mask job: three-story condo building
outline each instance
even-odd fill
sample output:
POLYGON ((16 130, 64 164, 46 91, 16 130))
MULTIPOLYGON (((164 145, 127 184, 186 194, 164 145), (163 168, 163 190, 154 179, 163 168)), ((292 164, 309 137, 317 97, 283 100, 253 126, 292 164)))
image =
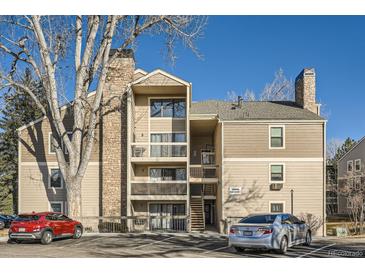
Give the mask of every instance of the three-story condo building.
MULTIPOLYGON (((192 102, 192 84, 160 69, 149 72, 134 68, 134 60, 132 51, 125 51, 117 57, 110 70, 103 101, 119 98, 112 110, 105 110, 101 116, 92 156, 82 184, 82 216, 187 216, 186 230, 202 230, 215 227, 218 231, 224 231, 230 220, 252 213, 275 212, 311 213, 325 219, 325 143, 326 121, 319 116, 319 106, 315 100, 315 73, 313 69, 304 69, 296 79, 295 102, 245 102, 240 98, 235 102, 213 100, 192 102)), ((50 144, 51 130, 46 117, 19 128, 19 212, 53 210, 67 212, 66 191, 58 167, 55 154, 50 144)), ((157 218, 151 220, 153 228, 173 228, 174 223, 157 218)), ((65 105, 64 110, 65 124, 72 130, 72 121, 65 105)), ((324 235, 324 227, 319 233, 324 235)))

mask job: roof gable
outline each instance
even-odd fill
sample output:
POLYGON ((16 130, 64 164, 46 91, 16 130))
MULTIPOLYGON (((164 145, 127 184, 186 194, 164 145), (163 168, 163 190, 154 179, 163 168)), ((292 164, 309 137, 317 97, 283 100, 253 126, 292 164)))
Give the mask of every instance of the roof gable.
POLYGON ((177 77, 162 70, 158 69, 138 79, 132 83, 132 85, 137 86, 185 86, 189 85, 189 83, 177 77))

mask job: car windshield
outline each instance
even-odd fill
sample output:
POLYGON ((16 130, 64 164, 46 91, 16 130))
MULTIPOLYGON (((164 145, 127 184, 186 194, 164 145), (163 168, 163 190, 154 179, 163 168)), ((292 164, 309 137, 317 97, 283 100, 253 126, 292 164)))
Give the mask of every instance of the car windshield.
POLYGON ((256 224, 260 224, 273 223, 275 220, 277 216, 278 215, 255 215, 257 216, 252 216, 244 218, 239 221, 239 223, 256 224))
POLYGON ((20 215, 14 220, 17 221, 34 221, 39 220, 40 217, 37 215, 20 215))

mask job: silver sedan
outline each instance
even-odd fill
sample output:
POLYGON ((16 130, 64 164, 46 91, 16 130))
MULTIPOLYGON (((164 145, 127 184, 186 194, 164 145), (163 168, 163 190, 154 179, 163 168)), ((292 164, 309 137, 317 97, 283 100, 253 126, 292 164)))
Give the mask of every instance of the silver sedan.
POLYGON ((301 221, 296 217, 290 214, 261 214, 259 215, 251 215, 240 220, 238 224, 232 225, 229 232, 229 245, 233 247, 238 251, 242 251, 246 248, 255 249, 261 249, 263 248, 276 250, 281 253, 286 253, 288 247, 301 244, 309 246, 311 244, 312 236, 309 226, 303 221, 301 221))

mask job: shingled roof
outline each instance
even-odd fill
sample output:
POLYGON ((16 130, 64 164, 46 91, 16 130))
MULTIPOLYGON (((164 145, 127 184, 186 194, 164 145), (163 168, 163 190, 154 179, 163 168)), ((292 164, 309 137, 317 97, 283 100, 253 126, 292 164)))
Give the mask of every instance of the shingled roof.
POLYGON ((242 107, 238 107, 237 103, 217 100, 209 100, 205 101, 192 103, 190 111, 191 114, 218 114, 219 118, 223 120, 324 120, 323 118, 308 110, 302 108, 292 101, 267 101, 269 102, 258 101, 242 102, 242 107))

